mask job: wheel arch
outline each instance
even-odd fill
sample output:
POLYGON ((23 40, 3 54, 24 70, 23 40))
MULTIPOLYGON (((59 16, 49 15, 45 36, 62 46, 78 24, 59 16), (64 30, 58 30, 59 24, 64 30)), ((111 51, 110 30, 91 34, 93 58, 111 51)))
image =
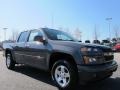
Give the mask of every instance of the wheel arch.
POLYGON ((49 68, 51 71, 52 67, 57 60, 64 59, 71 63, 73 66, 74 64, 74 66, 77 71, 77 63, 75 61, 74 57, 70 54, 65 53, 61 52, 55 52, 51 54, 49 60, 49 68))
POLYGON ((8 53, 12 54, 12 51, 10 49, 6 49, 5 52, 5 57, 6 57, 8 53))
POLYGON ((8 53, 12 55, 13 60, 15 61, 15 56, 14 58, 13 51, 10 49, 6 49, 4 55, 5 53, 5 56, 6 58, 8 53))

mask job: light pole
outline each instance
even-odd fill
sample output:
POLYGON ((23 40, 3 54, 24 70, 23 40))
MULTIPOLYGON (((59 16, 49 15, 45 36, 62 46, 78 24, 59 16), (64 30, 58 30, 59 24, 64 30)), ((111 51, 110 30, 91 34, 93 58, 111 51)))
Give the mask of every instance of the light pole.
POLYGON ((112 18, 106 18, 106 19, 108 22, 109 34, 109 38, 111 41, 111 22, 112 18))
POLYGON ((8 28, 3 28, 4 32, 4 42, 6 39, 6 32, 8 28))
POLYGON ((95 40, 98 40, 98 35, 97 30, 97 26, 95 24, 94 31, 94 36, 95 40))

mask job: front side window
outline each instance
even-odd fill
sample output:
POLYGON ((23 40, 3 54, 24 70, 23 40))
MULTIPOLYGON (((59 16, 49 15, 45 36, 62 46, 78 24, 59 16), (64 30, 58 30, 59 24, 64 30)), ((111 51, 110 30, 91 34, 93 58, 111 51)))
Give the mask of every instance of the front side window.
POLYGON ((29 38, 28 42, 29 41, 30 42, 34 41, 35 36, 43 36, 41 32, 39 31, 31 31, 29 38))

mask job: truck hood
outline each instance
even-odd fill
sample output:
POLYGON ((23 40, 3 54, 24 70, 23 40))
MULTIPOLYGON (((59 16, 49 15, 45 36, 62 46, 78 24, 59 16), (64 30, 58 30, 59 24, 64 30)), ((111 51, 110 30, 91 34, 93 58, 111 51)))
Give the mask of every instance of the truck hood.
POLYGON ((55 45, 61 45, 75 48, 85 47, 83 46, 88 47, 93 47, 103 49, 107 49, 105 50, 109 49, 110 51, 111 48, 107 46, 95 44, 89 44, 77 42, 69 41, 52 41, 51 39, 51 43, 55 45))

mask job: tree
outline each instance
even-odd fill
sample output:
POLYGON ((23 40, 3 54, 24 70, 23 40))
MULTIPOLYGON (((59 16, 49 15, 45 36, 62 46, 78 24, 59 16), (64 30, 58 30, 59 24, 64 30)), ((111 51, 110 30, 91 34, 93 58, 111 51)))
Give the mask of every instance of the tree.
POLYGON ((12 30, 12 34, 10 38, 9 39, 9 40, 16 41, 19 35, 19 31, 17 30, 12 30))
POLYGON ((74 31, 75 37, 76 38, 81 41, 82 37, 82 32, 78 29, 80 28, 76 28, 75 33, 74 31))
POLYGON ((114 34, 116 39, 118 40, 120 32, 119 31, 119 27, 117 26, 115 26, 113 30, 114 34))
POLYGON ((114 37, 112 40, 113 43, 116 43, 117 41, 116 37, 115 39, 114 37))
POLYGON ((112 40, 108 37, 108 38, 105 39, 109 41, 110 41, 112 40))
POLYGON ((99 30, 98 32, 98 28, 95 24, 94 28, 93 37, 94 35, 94 40, 98 40, 98 39, 100 35, 99 30))
POLYGON ((58 30, 64 31, 65 32, 70 33, 69 28, 58 27, 58 30))
POLYGON ((70 34, 70 32, 69 28, 66 28, 65 31, 66 32, 70 34))

